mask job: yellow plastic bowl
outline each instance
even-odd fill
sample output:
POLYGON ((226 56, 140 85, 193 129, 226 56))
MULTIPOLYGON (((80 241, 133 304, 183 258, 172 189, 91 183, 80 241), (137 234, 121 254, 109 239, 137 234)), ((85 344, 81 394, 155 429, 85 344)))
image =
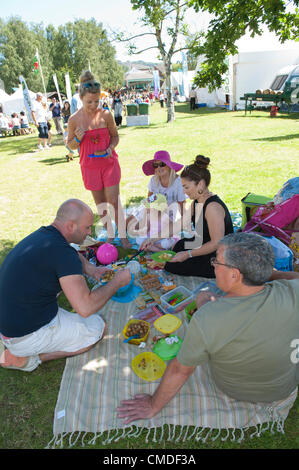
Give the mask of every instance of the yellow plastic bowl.
POLYGON ((129 341, 128 343, 131 344, 139 345, 142 342, 146 342, 148 336, 150 331, 151 325, 150 323, 143 320, 136 319, 132 319, 128 321, 123 330, 123 337, 124 335, 125 339, 128 339, 129 336, 126 333, 127 330, 130 324, 135 323, 142 323, 147 325, 149 327, 145 336, 141 338, 136 338, 129 341))
POLYGON ((154 353, 150 352, 144 352, 136 356, 132 361, 131 366, 136 375, 142 379, 148 381, 153 381, 157 380, 162 377, 165 371, 166 367, 166 363, 158 356, 154 353))
POLYGON ((171 314, 166 314, 156 320, 153 325, 158 330, 164 334, 169 334, 175 331, 180 327, 182 323, 181 319, 171 314))

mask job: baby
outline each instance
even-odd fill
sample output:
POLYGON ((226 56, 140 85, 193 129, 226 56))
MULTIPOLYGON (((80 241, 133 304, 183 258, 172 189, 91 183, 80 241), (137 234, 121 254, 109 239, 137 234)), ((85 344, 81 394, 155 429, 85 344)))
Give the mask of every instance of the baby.
POLYGON ((172 223, 168 214, 168 207, 166 197, 160 194, 154 194, 141 202, 141 206, 130 220, 127 228, 129 236, 136 238, 136 242, 140 249, 144 249, 148 251, 157 252, 163 250, 171 249, 174 244, 178 241, 179 237, 174 236, 172 233, 172 223))

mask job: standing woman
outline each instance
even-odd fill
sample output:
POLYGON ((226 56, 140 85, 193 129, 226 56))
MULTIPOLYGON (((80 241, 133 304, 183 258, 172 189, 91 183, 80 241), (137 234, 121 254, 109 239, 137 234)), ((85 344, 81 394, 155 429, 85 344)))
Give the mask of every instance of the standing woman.
POLYGON ((170 261, 165 264, 165 270, 174 274, 189 276, 195 276, 211 278, 215 277, 214 270, 211 259, 216 256, 216 251, 218 242, 223 236, 233 232, 233 224, 228 209, 222 200, 215 194, 209 191, 209 187, 211 176, 208 167, 210 159, 198 154, 193 164, 186 166, 181 173, 181 181, 185 193, 193 202, 191 207, 192 221, 197 233, 199 227, 202 231, 202 238, 197 242, 195 238, 187 239, 182 239, 174 246, 173 250, 177 253, 170 261), (196 217, 201 213, 202 217, 196 217))
MULTIPOLYGON (((68 139, 67 144, 72 150, 79 149, 81 172, 85 188, 91 191, 100 216, 103 220, 103 223, 108 232, 108 240, 112 241, 112 226, 107 227, 107 219, 111 223, 110 217, 107 210, 103 210, 100 204, 104 203, 108 203, 112 205, 114 209, 115 219, 120 234, 125 233, 125 224, 123 212, 119 200, 119 185, 121 177, 121 170, 118 160, 118 156, 115 149, 119 142, 119 137, 113 116, 110 112, 99 107, 101 89, 99 84, 94 78, 90 71, 86 71, 81 75, 80 80, 79 94, 83 105, 76 113, 70 116, 68 123, 68 139)), ((124 247, 130 246, 129 241, 125 238, 121 238, 124 247)))

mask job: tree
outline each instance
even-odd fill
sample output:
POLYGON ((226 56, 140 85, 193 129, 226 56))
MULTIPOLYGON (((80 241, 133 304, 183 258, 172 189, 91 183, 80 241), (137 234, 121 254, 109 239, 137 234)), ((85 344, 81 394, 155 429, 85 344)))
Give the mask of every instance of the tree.
POLYGON ((10 94, 14 88, 19 87, 19 76, 22 75, 26 80, 28 87, 34 89, 43 91, 40 75, 32 72, 33 61, 37 47, 39 47, 39 52, 42 53, 45 60, 45 67, 42 69, 46 80, 49 74, 51 67, 51 60, 47 53, 47 47, 45 39, 43 36, 43 30, 40 25, 36 25, 29 27, 22 20, 17 17, 11 17, 7 23, 0 22, 0 52, 1 56, 0 63, 0 75, 4 82, 6 91, 10 94))
POLYGON ((52 24, 45 29, 42 24, 27 24, 17 17, 12 17, 6 23, 0 19, 0 75, 4 82, 6 91, 11 93, 13 89, 19 85, 19 76, 22 75, 25 79, 29 88, 35 91, 44 91, 40 73, 35 74, 32 70, 34 57, 38 48, 45 83, 47 91, 55 90, 52 74, 56 74, 60 91, 65 92, 65 75, 68 71, 74 89, 74 84, 79 80, 80 74, 91 66, 92 71, 101 82, 103 88, 117 88, 123 86, 124 71, 115 59, 115 50, 108 40, 106 32, 94 19, 87 21, 80 19, 59 27, 57 31, 52 24))
POLYGON ((167 96, 167 122, 173 121, 175 117, 174 112, 174 104, 171 87, 171 78, 172 58, 177 52, 190 49, 197 43, 201 34, 192 35, 189 30, 188 25, 184 23, 184 18, 188 5, 184 0, 131 0, 132 9, 142 11, 144 15, 140 22, 147 28, 146 32, 129 37, 125 37, 124 33, 116 34, 115 39, 119 41, 129 43, 129 52, 132 54, 139 54, 150 49, 158 49, 161 60, 162 59, 165 69, 167 96), (154 41, 153 45, 139 50, 133 41, 144 36, 148 36, 152 37, 154 41))
POLYGON ((213 17, 209 25, 208 31, 202 44, 195 45, 192 52, 197 56, 203 54, 206 58, 201 65, 201 69, 194 80, 197 86, 204 87, 208 85, 210 90, 221 87, 223 80, 223 76, 228 68, 227 62, 225 63, 226 58, 230 55, 235 55, 238 51, 236 44, 237 40, 246 34, 247 30, 253 38, 253 36, 262 34, 264 24, 268 27, 269 31, 276 33, 282 43, 289 39, 298 39, 299 33, 299 18, 297 6, 299 5, 299 0, 295 0, 287 2, 279 0, 190 0, 189 4, 195 8, 196 12, 203 11, 208 11, 213 17))

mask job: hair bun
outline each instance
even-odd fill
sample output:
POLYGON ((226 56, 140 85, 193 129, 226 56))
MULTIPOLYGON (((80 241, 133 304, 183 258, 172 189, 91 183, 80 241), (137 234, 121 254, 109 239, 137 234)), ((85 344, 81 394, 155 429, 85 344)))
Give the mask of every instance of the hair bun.
POLYGON ((88 70, 88 71, 83 72, 81 76, 80 77, 80 84, 82 84, 86 82, 94 80, 94 77, 92 73, 88 70))
POLYGON ((208 157, 204 157, 203 155, 197 155, 195 159, 194 163, 197 167, 206 169, 209 166, 210 160, 208 157))

